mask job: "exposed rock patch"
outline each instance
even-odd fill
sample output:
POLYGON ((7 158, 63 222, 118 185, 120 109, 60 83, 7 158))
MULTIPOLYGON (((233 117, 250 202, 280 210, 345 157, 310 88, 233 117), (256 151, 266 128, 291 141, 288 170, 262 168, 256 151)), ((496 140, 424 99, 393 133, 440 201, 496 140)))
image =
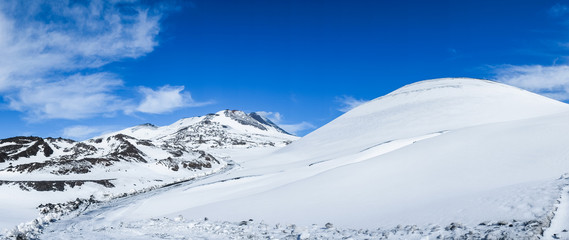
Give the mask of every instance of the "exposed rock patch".
POLYGON ((72 188, 81 186, 86 183, 90 182, 98 184, 103 186, 107 188, 111 188, 115 187, 111 182, 112 179, 105 179, 101 180, 73 180, 51 181, 0 181, 0 185, 15 185, 19 186, 23 190, 28 191, 32 190, 41 191, 64 191, 67 187, 72 188))

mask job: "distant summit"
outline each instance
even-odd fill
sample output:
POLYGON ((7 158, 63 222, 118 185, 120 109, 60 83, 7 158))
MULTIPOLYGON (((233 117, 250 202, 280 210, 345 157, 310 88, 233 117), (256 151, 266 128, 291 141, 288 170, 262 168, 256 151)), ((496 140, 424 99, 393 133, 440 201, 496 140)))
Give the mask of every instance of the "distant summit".
MULTIPOLYGON (((402 87, 388 94, 358 106, 320 128, 287 146, 265 156, 244 162, 243 169, 232 171, 229 176, 220 179, 248 179, 243 181, 214 184, 205 189, 194 188, 192 192, 174 191, 169 194, 144 200, 145 206, 156 210, 152 214, 126 206, 137 214, 159 216, 167 209, 170 215, 203 216, 218 220, 261 219, 267 223, 289 222, 306 225, 329 222, 339 226, 374 228, 378 227, 406 232, 401 238, 416 238, 414 229, 415 225, 429 236, 438 236, 432 224, 455 230, 453 223, 480 229, 471 231, 482 238, 495 229, 498 237, 502 232, 516 239, 529 239, 547 225, 557 200, 569 187, 567 179, 559 177, 569 171, 567 144, 569 140, 569 105, 561 102, 514 87, 491 81, 462 78, 445 78, 422 81, 402 87), (170 198, 186 199, 200 195, 200 200, 209 204, 177 204, 170 198), (487 223, 503 221, 502 227, 487 223)), ((458 233, 452 233, 451 238, 460 238, 458 233)))
POLYGON ((33 218, 38 203, 68 201, 69 210, 53 204, 41 205, 43 218, 29 223, 33 228, 17 227, 27 232, 51 228, 43 234, 72 234, 85 236, 87 231, 97 238, 111 238, 138 231, 161 237, 181 229, 199 230, 223 238, 231 237, 222 227, 231 222, 250 238, 266 238, 268 228, 296 239, 321 238, 337 238, 341 232, 353 238, 356 231, 368 238, 417 239, 421 238, 470 239, 567 239, 566 227, 569 205, 569 166, 567 144, 569 140, 569 105, 514 87, 490 81, 464 78, 445 78, 423 81, 408 85, 354 108, 322 127, 300 139, 288 134, 260 113, 225 110, 199 117, 185 118, 167 126, 141 125, 80 142, 32 137, 18 137, 0 140, 0 184, 3 190, 25 201, 16 205, 21 211, 13 211, 12 195, 1 210, 33 218), (53 223, 51 213, 73 213, 62 221, 53 223), (204 229, 183 217, 203 219, 204 229), (360 229, 353 232, 339 231, 345 227, 360 229), (278 223, 295 223, 284 228, 278 223), (55 193, 39 193, 39 191, 62 191, 55 193), (39 222, 49 222, 47 228, 39 222), (76 207, 83 202, 87 207, 76 207))
POLYGON ((267 118, 262 115, 260 115, 256 112, 253 112, 249 114, 249 116, 259 122, 264 125, 270 126, 281 132, 281 133, 290 134, 284 130, 267 118))
POLYGON ((167 126, 160 127, 147 123, 79 142, 62 138, 16 137, 0 140, 0 181, 5 180, 4 184, 18 184, 22 189, 47 191, 60 190, 77 185, 75 181, 69 181, 62 185, 36 187, 32 182, 60 179, 77 179, 88 180, 94 183, 104 183, 104 187, 111 188, 118 185, 134 187, 152 186, 158 180, 162 182, 174 181, 178 178, 192 176, 197 172, 210 173, 217 172, 227 166, 227 162, 210 154, 210 150, 221 149, 285 146, 298 138, 287 133, 275 124, 255 113, 248 114, 235 110, 224 110, 219 112, 199 117, 185 118, 167 126))

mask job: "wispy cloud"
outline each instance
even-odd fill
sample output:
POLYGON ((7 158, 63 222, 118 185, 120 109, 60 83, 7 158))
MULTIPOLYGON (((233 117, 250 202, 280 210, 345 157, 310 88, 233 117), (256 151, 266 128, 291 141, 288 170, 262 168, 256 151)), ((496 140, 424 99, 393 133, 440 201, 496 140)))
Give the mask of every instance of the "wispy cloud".
POLYGON ((0 6, 1 32, 2 55, 11 56, 10 60, 4 59, 3 65, 9 65, 12 75, 27 76, 55 70, 72 70, 98 67, 123 58, 136 58, 151 52, 158 43, 155 39, 160 30, 159 22, 161 14, 139 4, 135 1, 109 1, 96 0, 81 3, 77 1, 34 1, 30 2, 14 1, 2 1, 0 6))
POLYGON ((287 124, 283 123, 283 119, 284 119, 283 115, 278 112, 273 112, 260 111, 256 112, 256 113, 266 118, 267 118, 289 133, 296 135, 298 135, 308 130, 311 130, 316 128, 317 127, 308 122, 304 121, 300 122, 301 123, 287 124))
POLYGON ((281 123, 282 119, 282 115, 278 112, 274 112, 258 111, 256 113, 270 120, 274 123, 277 124, 281 123))
MULTIPOLYGON (((552 59, 553 65, 507 65, 493 66, 492 71, 493 71, 495 80, 524 89, 558 100, 563 101, 569 100, 569 65, 565 64, 556 65, 560 58, 567 58, 567 56, 554 55, 555 59, 552 59)), ((549 9, 549 15, 560 21, 567 26, 569 21, 565 20, 567 15, 569 15, 569 6, 557 3, 549 9)), ((569 45, 566 39, 561 41, 557 41, 556 47, 560 47, 566 49, 569 45)))
POLYGON ((496 76, 496 80, 511 85, 515 86, 534 92, 562 101, 569 100, 569 66, 565 65, 552 66, 530 65, 521 66, 505 65, 495 69, 496 76))
POLYGON ((102 114, 111 114, 118 111, 123 111, 131 105, 128 100, 123 100, 112 94, 113 90, 123 85, 122 81, 107 73, 95 73, 97 74, 84 75, 78 74, 51 81, 44 81, 40 84, 27 84, 19 87, 19 90, 14 94, 9 95, 5 97, 9 103, 9 108, 27 113, 28 120, 33 121, 41 119, 55 119, 59 118, 70 119, 78 119, 91 117, 102 114))
POLYGON ((110 132, 114 131, 118 128, 117 127, 111 126, 94 126, 74 125, 76 126, 71 126, 63 129, 62 132, 62 136, 66 138, 70 138, 76 140, 83 140, 110 132))
MULTIPOLYGON (((1 0, 0 5, 0 92, 9 109, 26 113, 26 119, 31 120, 54 119, 78 119, 138 110, 134 99, 126 99, 118 94, 118 90, 124 90, 124 82, 114 74, 100 71, 100 67, 123 59, 138 58, 152 52, 158 44, 157 36, 160 32, 160 22, 167 8, 163 5, 150 3, 146 4, 136 0, 126 0, 106 1, 102 0, 84 1, 33 1, 1 0)), ((169 106, 171 110, 181 106, 169 106)), ((150 109, 141 106, 141 111, 150 109)), ((155 110, 153 112, 168 112, 155 110)))
POLYGON ((557 3, 557 4, 550 8, 548 12, 551 16, 556 17, 561 17, 567 14, 569 14, 569 7, 565 5, 557 3))
POLYGON ((296 124, 279 124, 280 127, 291 134, 298 135, 303 132, 307 130, 315 129, 317 127, 312 124, 304 121, 296 124))
POLYGON ((336 103, 337 101, 340 105, 340 107, 338 110, 342 112, 347 112, 356 107, 368 101, 369 100, 357 99, 351 96, 343 95, 344 96, 336 97, 336 103))
POLYGON ((184 90, 184 86, 170 86, 166 85, 156 90, 144 87, 140 87, 140 91, 144 96, 144 98, 140 104, 136 109, 137 111, 145 113, 157 114, 171 112, 177 109, 185 107, 196 106, 201 106, 206 105, 212 102, 197 102, 193 100, 190 93, 184 90))

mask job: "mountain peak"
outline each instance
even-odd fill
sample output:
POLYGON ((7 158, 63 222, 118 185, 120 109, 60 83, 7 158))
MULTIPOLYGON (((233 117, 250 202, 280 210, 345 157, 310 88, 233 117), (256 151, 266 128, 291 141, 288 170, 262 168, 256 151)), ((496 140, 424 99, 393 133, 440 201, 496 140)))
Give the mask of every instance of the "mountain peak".
POLYGON ((262 124, 274 127, 277 130, 282 133, 288 134, 291 135, 291 134, 287 132, 283 129, 278 126, 278 125, 274 123, 269 119, 263 115, 258 113, 259 112, 252 112, 248 115, 252 118, 256 120, 262 124))
POLYGON ((274 131, 280 133, 292 135, 281 128, 263 115, 256 112, 252 112, 248 114, 242 111, 236 110, 224 110, 217 113, 216 115, 222 115, 231 119, 243 125, 247 126, 251 126, 261 130, 270 132, 274 131))
POLYGON ((138 125, 138 127, 144 127, 153 128, 157 128, 157 126, 153 124, 149 123, 146 123, 138 125))
POLYGON ((501 83, 486 80, 467 78, 441 78, 421 81, 404 86, 384 96, 375 99, 349 112, 345 116, 355 116, 368 113, 397 109, 398 113, 408 112, 404 117, 415 117, 424 113, 433 117, 438 111, 443 115, 450 115, 460 117, 474 117, 478 123, 505 121, 535 117, 569 110, 569 105, 534 93, 501 83))
POLYGON ((384 96, 374 99, 355 108, 291 145, 291 149, 306 142, 316 152, 331 148, 341 152, 345 148, 339 139, 352 139, 355 145, 360 141, 363 146, 370 141, 375 142, 381 142, 451 130, 493 123, 521 120, 565 112, 569 112, 569 105, 558 101, 511 86, 500 83, 484 80, 465 78, 445 78, 421 81, 404 86, 384 96), (318 142, 317 146, 310 143, 318 142))
POLYGON ((480 79, 468 78, 440 78, 436 79, 425 80, 406 85, 394 91, 386 96, 391 96, 400 94, 404 94, 416 92, 429 91, 441 89, 450 89, 473 88, 507 88, 511 90, 515 89, 519 91, 526 91, 521 89, 511 86, 493 81, 480 79))
MULTIPOLYGON (((62 176, 70 179, 74 176, 86 179, 97 180, 102 172, 112 180, 123 169, 135 171, 144 171, 148 174, 148 179, 134 180, 126 185, 145 187, 153 184, 149 179, 176 179, 197 172, 204 171, 201 175, 218 171, 226 166, 227 162, 217 159, 212 155, 220 149, 245 149, 259 147, 279 147, 287 145, 298 138, 286 133, 275 124, 255 114, 250 114, 236 110, 224 110, 215 114, 181 119, 171 125, 159 127, 148 123, 139 125, 116 132, 79 142, 62 139, 31 137, 17 137, 0 140, 0 171, 19 178, 33 178, 32 174, 42 174, 50 178, 62 176)), ((31 187, 39 191, 54 190, 52 187, 39 188, 31 187)), ((121 176, 122 181, 135 175, 121 176)), ((56 188, 61 192, 65 187, 56 188)), ((10 182, 26 187, 17 182, 10 182)), ((72 188, 76 182, 70 183, 72 188)))

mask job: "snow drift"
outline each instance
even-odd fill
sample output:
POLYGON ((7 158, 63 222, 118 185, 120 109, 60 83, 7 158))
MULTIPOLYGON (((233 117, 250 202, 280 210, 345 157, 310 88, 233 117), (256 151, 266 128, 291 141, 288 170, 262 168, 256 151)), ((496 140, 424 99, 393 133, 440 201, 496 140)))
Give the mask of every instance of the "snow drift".
MULTIPOLYGON (((409 85, 357 107, 303 138, 276 151, 263 148, 224 148, 226 142, 208 141, 206 133, 199 139, 194 134, 199 128, 179 134, 167 127, 146 126, 127 129, 121 133, 145 140, 180 142, 191 145, 192 139, 209 144, 196 146, 216 156, 225 156, 234 163, 234 168, 177 186, 90 206, 78 217, 71 217, 49 225, 42 236, 48 238, 77 235, 85 238, 90 230, 95 238, 157 238, 196 234, 205 238, 224 238, 243 231, 253 237, 277 236, 304 239, 313 236, 344 237, 344 234, 361 238, 399 239, 442 238, 513 238, 538 239, 546 233, 545 238, 562 236, 569 214, 566 210, 569 183, 569 151, 569 105, 513 87, 485 80, 448 78, 423 81, 409 85), (269 226, 278 223, 292 223, 313 228, 279 225, 269 226), (377 229, 368 231, 344 230, 348 228, 377 229), (187 221, 183 219, 202 219, 206 217, 211 220, 187 221), (339 227, 335 235, 331 226, 339 227)), ((254 146, 264 145, 257 122, 275 134, 285 134, 261 118, 249 115, 252 121, 244 114, 225 111, 217 114, 232 119, 230 124, 223 120, 215 120, 228 129, 239 122, 239 133, 261 141, 254 141, 254 146)), ((183 119, 180 124, 197 121, 193 119, 183 119)))
POLYGON ((569 150, 566 146, 569 141, 569 105, 506 85, 489 81, 470 79, 437 79, 411 84, 356 108, 303 138, 274 153, 253 159, 249 157, 233 158, 242 167, 221 176, 215 176, 183 188, 175 189, 99 214, 104 217, 113 216, 106 224, 144 219, 153 217, 182 215, 191 218, 207 217, 220 220, 240 220, 252 218, 269 222, 285 222, 305 224, 332 222, 340 226, 376 228, 407 224, 425 225, 458 222, 475 226, 486 221, 546 221, 567 181, 557 180, 562 174, 569 171, 569 150))
POLYGON ((168 126, 158 127, 148 123, 80 142, 58 138, 18 137, 0 139, 0 189, 4 194, 0 195, 0 230, 34 218, 38 212, 35 208, 40 204, 65 202, 79 198, 89 199, 92 195, 98 199, 106 199, 146 190, 219 172, 228 168, 228 162, 224 160, 227 154, 217 154, 215 150, 226 151, 238 149, 283 147, 298 138, 287 133, 269 120, 262 117, 255 113, 248 114, 238 110, 225 110, 203 116, 182 119, 168 126))

